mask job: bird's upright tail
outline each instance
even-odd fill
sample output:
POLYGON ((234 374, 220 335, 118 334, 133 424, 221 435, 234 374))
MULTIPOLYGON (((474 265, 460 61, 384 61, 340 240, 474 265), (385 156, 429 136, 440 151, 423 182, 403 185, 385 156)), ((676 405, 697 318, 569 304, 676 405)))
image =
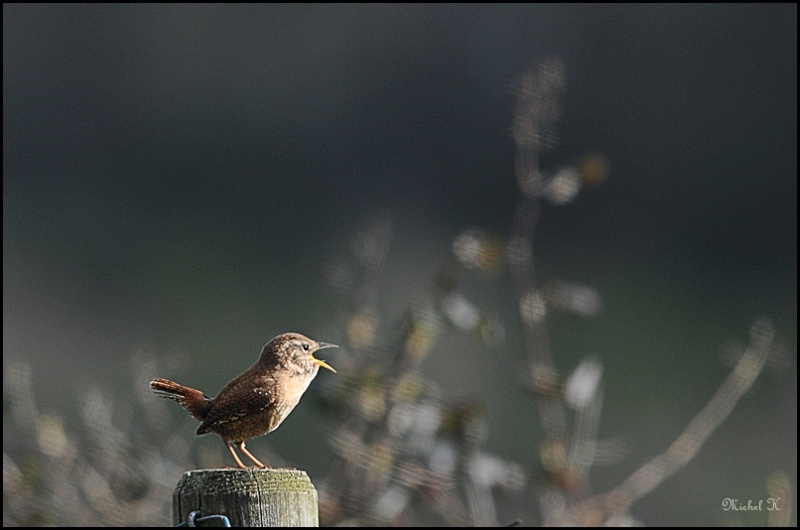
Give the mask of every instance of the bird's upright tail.
POLYGON ((210 408, 211 398, 200 391, 177 383, 166 379, 157 378, 150 382, 150 386, 153 391, 161 397, 174 400, 176 401, 192 415, 196 420, 200 421, 204 420, 210 408))

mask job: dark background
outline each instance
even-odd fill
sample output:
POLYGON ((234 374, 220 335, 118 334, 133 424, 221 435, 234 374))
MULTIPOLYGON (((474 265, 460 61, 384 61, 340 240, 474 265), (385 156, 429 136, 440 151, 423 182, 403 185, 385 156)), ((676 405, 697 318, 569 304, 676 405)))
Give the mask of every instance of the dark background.
MULTIPOLYGON (((585 354, 595 353, 604 361, 606 395, 601 436, 624 438, 632 452, 621 464, 592 474, 597 489, 615 485, 649 457, 666 448, 727 375, 718 351, 728 338, 746 339, 751 321, 765 314, 796 352, 797 284, 797 13, 795 4, 712 6, 239 6, 235 5, 129 6, 3 5, 3 358, 30 361, 40 406, 70 414, 77 390, 89 380, 125 397, 127 359, 138 348, 185 351, 193 363, 173 377, 213 393, 253 361, 264 341, 291 329, 334 343, 343 337, 333 320, 346 309, 347 299, 325 287, 322 277, 325 261, 347 254, 352 237, 370 216, 389 214, 396 234, 380 295, 386 330, 410 301, 425 293, 458 232, 476 226, 507 234, 518 198, 514 170, 512 85, 528 67, 549 54, 561 57, 568 67, 559 148, 543 160, 552 169, 594 149, 610 158, 613 173, 604 185, 583 191, 572 205, 545 209, 535 244, 540 275, 589 284, 603 296, 604 310, 596 319, 553 318, 551 339, 557 365, 568 373, 585 354)), ((720 509, 724 497, 761 500, 768 474, 783 468, 796 484, 797 382, 794 352, 785 373, 767 373, 688 467, 637 505, 633 513, 648 524, 763 523, 767 514, 729 514, 720 509)), ((449 396, 485 399, 490 413, 488 451, 533 466, 536 413, 520 385, 510 384, 522 363, 513 297, 503 274, 474 286, 474 297, 506 320, 508 342, 490 352, 464 340, 458 371, 445 350, 431 357, 426 372, 449 396)), ((309 455, 295 440, 326 433, 317 412, 301 407, 265 444, 317 477, 326 470, 326 448, 309 455)), ((184 427, 190 443, 220 444, 209 437, 195 441, 188 420, 184 427)))

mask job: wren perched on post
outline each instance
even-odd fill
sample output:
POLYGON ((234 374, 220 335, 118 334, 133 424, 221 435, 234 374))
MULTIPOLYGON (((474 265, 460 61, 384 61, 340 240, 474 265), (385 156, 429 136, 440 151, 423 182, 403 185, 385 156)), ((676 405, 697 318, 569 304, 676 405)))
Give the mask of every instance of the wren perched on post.
POLYGON ((258 361, 229 383, 212 399, 200 391, 165 379, 156 379, 150 382, 151 389, 163 397, 175 400, 197 420, 203 422, 195 434, 216 433, 222 438, 239 468, 246 468, 234 450, 235 446, 259 468, 266 467, 245 448, 245 441, 274 431, 294 408, 318 372, 320 366, 335 372, 329 365, 313 356, 318 349, 339 347, 333 344, 315 341, 297 333, 285 333, 274 338, 265 345, 258 361))

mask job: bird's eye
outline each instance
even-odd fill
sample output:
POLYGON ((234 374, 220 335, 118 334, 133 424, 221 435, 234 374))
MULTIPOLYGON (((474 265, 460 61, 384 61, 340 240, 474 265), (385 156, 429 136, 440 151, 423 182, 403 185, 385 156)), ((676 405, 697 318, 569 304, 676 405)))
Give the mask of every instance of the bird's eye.
POLYGON ((308 351, 310 346, 309 345, 307 342, 303 342, 302 344, 302 348, 306 351, 308 351))

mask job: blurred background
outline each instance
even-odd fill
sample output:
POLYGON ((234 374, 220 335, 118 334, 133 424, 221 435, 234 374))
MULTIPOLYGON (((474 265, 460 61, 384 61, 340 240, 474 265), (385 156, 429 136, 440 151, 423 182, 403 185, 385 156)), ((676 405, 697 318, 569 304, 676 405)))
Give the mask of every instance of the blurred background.
MULTIPOLYGON (((724 512, 722 499, 763 500, 765 480, 777 469, 788 473, 796 492, 797 374, 797 10, 796 4, 715 6, 496 6, 3 5, 3 59, 3 363, 30 365, 37 408, 63 417, 65 431, 78 431, 79 404, 89 388, 113 395, 117 415, 140 389, 133 386, 129 360, 139 352, 182 360, 163 375, 212 394, 254 361, 265 341, 284 331, 298 331, 327 342, 341 342, 348 297, 324 280, 329 264, 349 254, 353 239, 371 218, 391 219, 392 236, 385 267, 377 282, 380 341, 414 300, 428 292, 456 237, 471 227, 508 235, 520 194, 514 172, 513 85, 535 61, 556 54, 567 67, 558 145, 541 162, 553 170, 592 150, 606 155, 613 171, 602 185, 583 190, 570 205, 544 208, 534 243, 538 277, 588 284, 602 297, 603 310, 592 318, 556 315, 548 324, 555 364, 567 374, 589 353, 603 362, 605 396, 600 435, 625 441, 625 459, 592 475, 594 491, 608 490, 669 445, 729 373, 719 351, 730 338, 746 341, 751 322, 767 315, 793 354, 780 370, 765 373, 690 465, 634 507, 633 514, 648 525, 763 524, 766 514, 724 512)), ((504 325, 504 339, 491 347, 459 337, 426 358, 424 373, 448 399, 479 399, 486 407, 486 451, 534 469, 537 413, 518 376, 525 363, 515 298, 505 269, 489 277, 475 277, 468 285, 470 296, 504 325)), ((325 475, 332 450, 320 441, 331 431, 324 412, 307 401, 274 433, 247 446, 258 456, 270 450, 316 479, 325 475)), ((195 423, 175 406, 175 432, 188 448, 228 455, 217 438, 194 436, 195 423)), ((4 429, 4 458, 20 458, 29 442, 19 431, 4 429)), ((519 516, 511 506, 497 517, 507 522, 519 516)), ((337 351, 324 357, 336 368, 337 351)))

